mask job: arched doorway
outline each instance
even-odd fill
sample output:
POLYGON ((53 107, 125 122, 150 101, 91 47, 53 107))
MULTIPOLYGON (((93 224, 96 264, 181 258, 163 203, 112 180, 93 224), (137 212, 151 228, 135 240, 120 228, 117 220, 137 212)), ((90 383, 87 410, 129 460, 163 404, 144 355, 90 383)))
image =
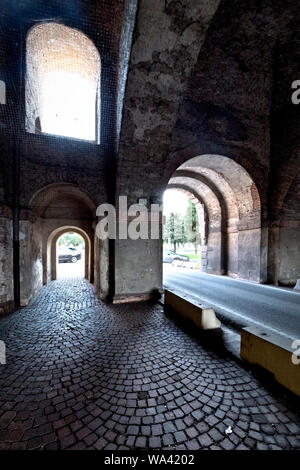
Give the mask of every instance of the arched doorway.
POLYGON ((56 243, 58 238, 69 231, 77 233, 83 237, 85 242, 87 255, 85 262, 85 276, 90 282, 94 282, 94 268, 95 252, 94 231, 96 206, 89 195, 79 187, 68 183, 57 183, 45 187, 36 194, 31 202, 32 209, 37 218, 37 222, 41 225, 43 276, 43 285, 56 278, 56 243), (52 247, 53 239, 55 246, 52 247))
POLYGON ((54 280, 69 277, 83 277, 90 281, 92 277, 91 266, 91 240, 87 233, 83 230, 73 226, 67 226, 54 230, 49 236, 47 244, 47 280, 54 280), (76 242, 79 240, 80 248, 76 248, 76 242), (63 241, 62 245, 58 244, 63 241), (72 236, 76 241, 72 240, 72 236))

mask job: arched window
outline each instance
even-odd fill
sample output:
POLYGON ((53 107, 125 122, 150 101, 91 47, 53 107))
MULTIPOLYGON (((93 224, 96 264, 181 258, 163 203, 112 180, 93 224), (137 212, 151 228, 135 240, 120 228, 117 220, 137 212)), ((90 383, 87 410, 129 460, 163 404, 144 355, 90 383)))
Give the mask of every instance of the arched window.
POLYGON ((6 104, 6 87, 5 82, 0 80, 0 102, 1 106, 2 104, 6 104))
POLYGON ((99 143, 100 78, 101 68, 100 56, 93 42, 85 35, 79 31, 56 23, 43 23, 32 28, 29 32, 27 38, 26 63, 27 67, 26 80, 26 131, 33 133, 45 133, 93 141, 99 143))

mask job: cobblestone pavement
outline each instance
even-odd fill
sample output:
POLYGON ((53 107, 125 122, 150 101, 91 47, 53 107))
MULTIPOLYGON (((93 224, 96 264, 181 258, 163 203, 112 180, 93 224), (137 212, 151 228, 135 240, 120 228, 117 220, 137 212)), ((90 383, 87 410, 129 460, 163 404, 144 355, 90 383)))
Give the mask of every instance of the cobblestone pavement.
POLYGON ((300 428, 296 405, 286 405, 284 401, 225 353, 210 349, 164 314, 161 305, 141 304, 110 306, 98 301, 91 286, 84 280, 58 280, 47 286, 30 306, 0 321, 0 339, 5 340, 7 347, 7 365, 0 368, 0 449, 145 449, 277 449, 300 448, 300 428), (232 434, 226 435, 225 431, 231 425, 232 434))

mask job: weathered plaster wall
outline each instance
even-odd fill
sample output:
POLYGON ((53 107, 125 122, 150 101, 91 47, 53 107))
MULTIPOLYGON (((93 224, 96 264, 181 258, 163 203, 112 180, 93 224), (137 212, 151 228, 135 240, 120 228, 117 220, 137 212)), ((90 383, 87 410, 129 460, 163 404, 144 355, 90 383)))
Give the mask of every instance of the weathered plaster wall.
MULTIPOLYGON (((26 220, 21 220, 20 225, 20 269, 21 291, 21 306, 26 306, 36 295, 43 285, 42 278, 42 273, 43 269, 42 264, 42 228, 40 219, 35 221, 32 217, 26 220)), ((24 214, 25 216, 29 214, 24 214)))
POLYGON ((13 308, 14 303, 13 280, 13 239, 12 226, 11 211, 7 208, 2 208, 0 219, 0 314, 4 314, 10 312, 13 308))
POLYGON ((296 176, 293 180, 282 207, 281 216, 279 227, 279 251, 278 256, 279 260, 278 279, 279 284, 290 286, 294 286, 300 277, 300 216, 299 212, 300 206, 300 177, 296 176))
POLYGON ((219 4, 219 0, 209 1, 186 0, 182 2, 158 0, 140 0, 127 83, 123 119, 123 128, 118 166, 119 168, 118 191, 128 191, 129 178, 133 173, 139 182, 132 195, 133 199, 142 192, 153 191, 153 186, 161 182, 161 164, 169 148, 172 130, 177 119, 178 108, 186 91, 189 79, 205 37, 208 26, 219 4), (147 182, 142 180, 143 171, 147 168, 148 175, 147 182))
MULTIPOLYGON (((7 105, 1 105, 0 132, 0 168, 3 172, 4 189, 3 194, 3 203, 27 210, 34 195, 40 190, 49 184, 65 182, 78 186, 90 194, 96 206, 103 202, 113 201, 115 193, 115 167, 116 149, 118 145, 122 101, 134 21, 136 0, 101 0, 96 2, 88 0, 75 0, 71 2, 46 2, 39 0, 32 2, 9 2, 4 0, 0 16, 0 80, 6 81, 7 105), (27 133, 25 129, 26 114, 25 101, 26 64, 26 37, 32 27, 45 20, 52 21, 80 30, 93 43, 100 55, 102 68, 101 78, 100 135, 100 146, 74 139, 27 133), (130 13, 125 26, 124 14, 130 13), (20 162, 20 179, 16 169, 20 162)), ((30 242, 21 241, 21 254, 22 270, 26 263, 30 264, 27 277, 34 276, 30 282, 22 273, 22 296, 26 299, 30 297, 30 290, 36 291, 39 269, 35 268, 35 261, 26 261, 24 257, 35 255, 36 240, 30 227, 23 221, 20 235, 33 237, 30 242)), ((38 102, 34 80, 29 85, 29 100, 38 102)), ((47 57, 47 41, 44 41, 44 66, 50 63, 47 57)), ((35 118, 35 105, 29 110, 35 118)), ((10 290, 6 294, 10 298, 10 290)), ((85 60, 84 54, 80 59, 85 60)))
POLYGON ((269 280, 275 284, 292 285, 300 278, 300 234, 299 230, 300 224, 300 105, 294 105, 291 99, 292 93, 291 84, 299 78, 300 46, 299 23, 299 10, 298 5, 292 2, 288 2, 290 9, 283 11, 280 21, 280 33, 276 46, 276 54, 274 62, 274 77, 272 111, 271 134, 272 142, 270 159, 270 168, 269 217, 270 222, 269 239, 269 256, 268 260, 269 280))

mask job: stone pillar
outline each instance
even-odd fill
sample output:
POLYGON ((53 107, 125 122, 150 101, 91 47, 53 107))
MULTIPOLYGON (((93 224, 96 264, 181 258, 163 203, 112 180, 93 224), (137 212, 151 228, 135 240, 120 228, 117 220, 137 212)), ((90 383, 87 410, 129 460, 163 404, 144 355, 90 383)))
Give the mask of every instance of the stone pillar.
POLYGON ((43 283, 42 247, 42 235, 40 222, 38 218, 34 216, 31 211, 22 210, 20 214, 20 229, 19 233, 20 243, 20 281, 21 289, 20 302, 21 306, 26 306, 36 295, 42 287, 43 283))
MULTIPOLYGON (((150 209, 151 203, 160 206, 160 201, 154 203, 154 198, 146 198, 148 211, 148 238, 133 240, 129 238, 116 240, 115 257, 115 289, 114 302, 121 302, 145 300, 160 297, 163 288, 162 281, 162 262, 163 242, 162 238, 163 228, 162 212, 151 214, 150 209), (154 232, 151 231, 151 219, 154 218, 153 228, 154 232)), ((130 216, 127 224, 131 222, 130 216)))

